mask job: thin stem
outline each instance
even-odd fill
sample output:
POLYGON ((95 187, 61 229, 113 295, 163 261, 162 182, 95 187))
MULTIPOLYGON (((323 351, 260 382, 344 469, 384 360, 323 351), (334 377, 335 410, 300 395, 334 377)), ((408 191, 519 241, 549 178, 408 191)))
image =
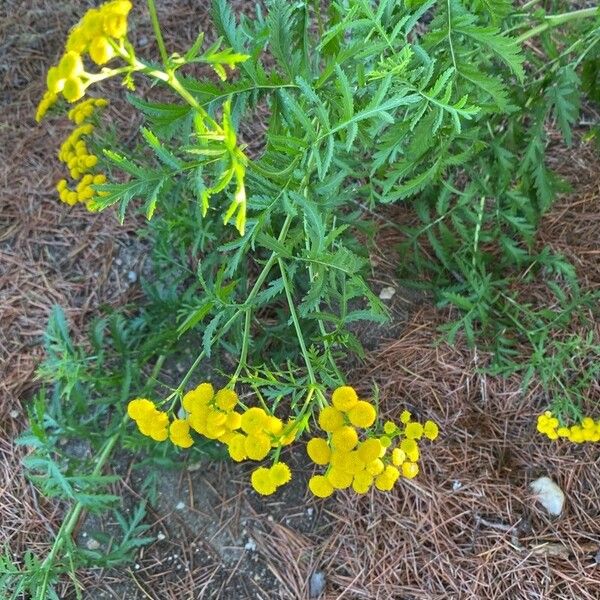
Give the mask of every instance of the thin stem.
POLYGON ((159 48, 160 53, 162 61, 167 69, 168 63, 168 55, 162 34, 158 18, 156 7, 154 0, 147 0, 147 4, 150 14, 152 25, 159 48))
POLYGON ((540 34, 551 28, 556 27, 573 20, 596 16, 598 12, 598 6, 592 7, 555 15, 549 15, 545 17, 544 22, 521 35, 515 40, 517 44, 520 44, 527 40, 540 34))
POLYGON ((281 258, 277 258, 278 264, 281 274, 291 318, 296 332, 296 334, 307 369, 310 381, 313 386, 316 386, 317 381, 304 339, 293 300, 285 266, 281 258))
POLYGON ((453 45, 452 36, 452 16, 450 0, 447 0, 448 24, 448 36, 447 34, 448 39, 451 56, 453 64, 455 70, 457 70, 457 64, 453 45))
MULTIPOLYGON (((244 304, 239 307, 225 324, 220 328, 215 341, 224 336, 241 314, 246 314, 252 309, 251 302, 260 290, 273 266, 277 260, 277 253, 273 251, 264 266, 248 295, 244 304)), ((204 351, 202 351, 189 369, 174 393, 182 392, 194 372, 204 357, 204 351)), ((287 215, 279 234, 278 241, 283 242, 288 232, 293 218, 291 215, 287 215)), ((242 369, 239 368, 233 376, 237 378, 242 369)))
MULTIPOLYGON (((68 512, 55 538, 52 548, 40 566, 41 571, 45 570, 44 577, 40 586, 36 592, 35 600, 46 600, 46 592, 48 588, 51 566, 58 552, 62 547, 67 537, 71 535, 78 522, 84 507, 81 502, 77 502, 68 512)), ((102 470, 122 432, 129 419, 128 415, 125 413, 116 431, 103 445, 92 472, 92 477, 99 475, 102 470)), ((157 381, 157 377, 164 363, 166 356, 160 355, 143 389, 143 393, 146 394, 153 389, 157 381)), ((128 392, 129 388, 127 385, 125 390, 121 397, 121 401, 124 401, 124 397, 128 392)))
POLYGON ((251 306, 245 309, 245 319, 242 342, 242 347, 237 367, 229 383, 230 387, 234 385, 239 377, 242 369, 246 366, 250 339, 250 330, 252 313, 251 306))

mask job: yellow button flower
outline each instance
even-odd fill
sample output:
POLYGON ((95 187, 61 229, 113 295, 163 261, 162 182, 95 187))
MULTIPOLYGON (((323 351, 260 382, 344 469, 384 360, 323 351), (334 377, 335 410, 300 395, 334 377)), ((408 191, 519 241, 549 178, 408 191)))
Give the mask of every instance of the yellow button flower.
POLYGON ((411 461, 416 462, 419 458, 419 448, 415 440, 411 439, 405 439, 401 441, 400 448, 406 455, 411 461))
POLYGON ((103 65, 110 61, 115 56, 115 52, 111 44, 107 38, 102 36, 100 36, 93 39, 89 47, 89 54, 92 61, 99 65, 103 65))
POLYGON ((319 438, 311 438, 307 444, 306 450, 309 457, 312 461, 318 465, 327 465, 331 456, 331 451, 325 439, 319 438))
POLYGON ((214 399, 217 406, 222 410, 226 411, 230 411, 234 409, 237 405, 239 400, 238 396, 236 392, 232 390, 224 388, 219 390, 216 394, 214 399))
POLYGON ((269 471, 270 471, 271 479, 277 487, 281 486, 289 482, 292 476, 291 471, 288 465, 282 462, 278 462, 271 467, 269 471))
POLYGON ((342 412, 331 406, 327 406, 320 411, 318 419, 318 422, 321 429, 327 432, 332 432, 338 429, 344 425, 344 416, 342 412))
POLYGON ((375 407, 367 401, 359 400, 348 412, 348 416, 351 424, 357 427, 366 428, 370 427, 375 421, 377 415, 375 407))
POLYGON ((419 467, 417 463, 411 462, 404 462, 401 467, 403 476, 409 479, 411 479, 417 476, 419 472, 419 467))
POLYGON ((254 471, 251 476, 251 482, 254 489, 261 495, 272 495, 276 490, 276 485, 273 481, 270 471, 264 467, 260 467, 254 471))
POLYGON ((271 442, 268 436, 263 433, 255 433, 248 435, 245 441, 245 448, 248 458, 258 461, 264 459, 268 454, 271 449, 271 442))
POLYGON ((393 466, 389 465, 385 467, 383 472, 375 478, 375 487, 381 491, 390 491, 394 486, 396 482, 400 475, 398 469, 393 466))
POLYGON ((406 460, 407 458, 405 452, 399 448, 395 448, 392 452, 392 462, 394 466, 399 466, 403 464, 406 460))
POLYGON ((385 466, 382 460, 378 458, 371 462, 366 465, 367 472, 374 476, 378 475, 384 471, 385 466))
POLYGON ((334 489, 346 489, 351 486, 353 479, 353 475, 335 467, 330 469, 328 473, 326 474, 326 478, 334 489))
POLYGON ((344 426, 332 432, 331 439, 332 446, 337 450, 344 451, 350 451, 358 444, 358 436, 356 430, 352 427, 348 426, 344 426))
POLYGON ((380 457, 381 453, 383 449, 380 440, 376 438, 369 438, 361 443, 358 448, 358 453, 360 457, 365 463, 369 463, 380 457))
POLYGON ((439 433, 439 428, 437 424, 431 420, 427 420, 424 425, 424 434, 426 438, 432 441, 438 437, 439 433))
POLYGON ((356 391, 351 386, 341 386, 334 390, 332 397, 332 403, 334 407, 343 412, 346 412, 353 408, 358 402, 358 397, 356 391))
POLYGON ((169 428, 169 436, 172 443, 183 448, 188 448, 193 445, 193 439, 190 434, 190 426, 186 419, 175 419, 171 424, 169 428))
POLYGON ((358 473, 353 477, 352 487, 355 492, 359 494, 365 494, 369 490, 373 483, 374 479, 372 474, 365 470, 358 473))
POLYGON ((241 419, 241 427, 244 432, 250 434, 262 432, 266 426, 268 421, 268 416, 262 408, 257 407, 253 407, 243 413, 241 419))
POLYGON ((245 445, 246 440, 246 436, 239 433, 237 433, 232 435, 227 444, 228 446, 228 452, 231 458, 236 462, 240 462, 248 458, 245 445))
POLYGON ((316 475, 311 477, 308 483, 309 488, 312 493, 316 496, 321 498, 325 498, 329 496, 333 493, 334 489, 331 483, 322 475, 316 475))
POLYGON ((85 92, 85 86, 82 81, 82 80, 76 77, 72 77, 65 80, 62 92, 65 99, 69 102, 75 102, 84 96, 85 92))
POLYGON ((185 410, 190 413, 195 412, 202 407, 207 405, 213 398, 215 394, 212 384, 205 382, 199 385, 194 389, 186 393, 183 398, 182 403, 185 410))
POLYGON ((419 439, 423 436, 424 428, 420 423, 416 422, 411 422, 406 425, 404 435, 409 439, 419 439))

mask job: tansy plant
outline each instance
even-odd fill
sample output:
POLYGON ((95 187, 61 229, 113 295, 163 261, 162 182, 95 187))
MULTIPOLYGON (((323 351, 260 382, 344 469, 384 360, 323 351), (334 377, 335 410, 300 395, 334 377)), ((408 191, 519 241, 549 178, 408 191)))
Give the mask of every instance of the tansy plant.
MULTIPOLYGON (((257 6, 254 18, 235 17, 226 0, 213 0, 213 20, 220 38, 206 49, 202 33, 187 53, 168 53, 153 0, 147 2, 161 60, 141 59, 127 37, 130 1, 114 0, 89 11, 71 31, 61 60, 48 72, 48 89, 37 112, 40 119, 52 107, 81 101, 99 81, 118 77, 133 92, 136 78, 145 77, 172 96, 160 102, 130 94, 128 100, 145 118, 141 148, 106 148, 95 156, 88 151, 99 131, 97 112, 103 100, 87 99, 70 110, 76 129, 60 151, 75 187, 63 180, 57 185, 62 200, 100 211, 117 203, 120 218, 138 202, 148 218, 157 250, 156 278, 169 288, 170 341, 184 340, 197 354, 188 372, 167 398, 135 398, 127 410, 144 435, 188 448, 198 435, 226 445, 233 460, 272 460, 272 467, 258 467, 251 479, 257 491, 270 494, 290 478, 289 469, 279 460, 282 447, 318 426, 328 434, 309 441, 309 455, 327 469, 311 481, 310 489, 321 497, 340 487, 391 489, 397 478, 417 475, 418 439, 438 435, 434 422, 420 424, 405 416, 399 425, 380 423, 375 405, 357 398, 339 364, 349 352, 362 353, 355 322, 385 323, 389 314, 369 285, 368 242, 375 228, 370 217, 378 205, 436 193, 435 208, 443 215, 424 229, 440 228, 443 240, 455 239, 443 220, 455 198, 478 199, 474 215, 450 221, 468 241, 459 242, 475 252, 469 264, 477 270, 480 243, 490 234, 517 263, 525 250, 512 239, 531 230, 521 226, 550 205, 540 135, 532 138, 523 164, 500 144, 513 139, 515 106, 523 107, 523 123, 531 123, 520 91, 528 79, 522 43, 555 27, 595 16, 595 8, 569 12, 552 18, 530 12, 533 2, 516 12, 509 1, 344 0, 323 6, 318 2, 267 0, 265 13, 257 6), (500 205, 485 201, 497 196, 485 174, 461 191, 459 182, 474 164, 481 173, 480 154, 492 165, 504 164, 500 205), (189 386, 204 358, 216 362, 227 384, 217 392, 207 381, 190 391, 189 386), (247 131, 260 109, 267 112, 264 137, 247 131), (194 78, 189 67, 200 63, 212 67, 215 80, 194 78), (490 214, 502 223, 489 229, 483 216, 490 214), (234 390, 248 390, 243 403, 234 390), (240 139, 252 141, 252 154, 240 139)), ((554 114, 568 136, 575 112, 557 90, 549 107, 535 122, 541 129, 547 114, 554 114)), ((450 291, 446 299, 479 315, 479 304, 450 291)), ((429 239, 442 264, 450 264, 447 250, 433 234, 429 239)), ((569 69, 559 71, 563 90, 573 90, 575 77, 569 69)), ((419 203, 421 217, 429 210, 419 203)))

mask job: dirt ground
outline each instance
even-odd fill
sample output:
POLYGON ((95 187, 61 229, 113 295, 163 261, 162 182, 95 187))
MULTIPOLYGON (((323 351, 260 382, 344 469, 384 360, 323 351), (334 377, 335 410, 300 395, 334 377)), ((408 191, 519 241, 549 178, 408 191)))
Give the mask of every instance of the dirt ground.
MULTIPOLYGON (((376 342, 363 366, 353 372, 353 383, 365 391, 378 384, 384 410, 395 414, 405 405, 421 418, 434 418, 442 427, 440 440, 426 448, 421 476, 401 483, 392 494, 371 493, 361 499, 341 492, 328 502, 316 501, 304 492, 311 471, 301 451, 289 457, 299 475, 282 493, 263 501, 247 488, 247 467, 217 461, 187 464, 182 470, 162 472, 147 521, 157 542, 143 548, 130 568, 82 572, 86 599, 302 599, 312 595, 332 599, 431 600, 600 600, 600 450, 545 441, 534 432, 535 417, 548 402, 535 387, 524 397, 516 380, 500 380, 477 374, 486 357, 468 350, 460 340, 453 347, 438 343, 438 325, 447 317, 399 289, 395 298, 402 318, 376 342), (549 475, 564 489, 567 509, 559 519, 550 519, 529 493, 528 484, 539 475, 549 475)), ((121 227, 110 211, 98 216, 57 204, 52 186, 61 172, 54 153, 65 127, 56 121, 36 126, 32 110, 43 90, 45 69, 58 57, 66 30, 92 2, 32 0, 26 3, 6 2, 0 6, 0 177, 3 189, 0 207, 0 542, 18 558, 29 548, 43 555, 60 523, 61 507, 40 497, 23 475, 19 464, 26 451, 13 442, 26 425, 25 408, 35 386, 34 371, 42 352, 39 342, 53 303, 63 306, 77 334, 101 304, 122 305, 141 294, 135 280, 141 261, 131 218, 121 227)), ((600 185, 599 160, 589 145, 580 143, 567 153, 557 150, 552 158, 574 187, 545 220, 539 239, 570 256, 587 288, 599 287, 598 238, 600 185)), ((169 43, 182 48, 196 36, 195 25, 206 19, 206 4, 188 0, 158 2, 169 43)), ((118 489, 130 511, 139 502, 144 474, 127 455, 119 455, 109 467, 124 478, 118 489)), ((384 250, 373 254, 375 286, 393 285, 394 257, 384 250)), ((77 540, 90 548, 99 530, 111 530, 112 522, 85 518, 77 528, 77 540)), ((111 116, 131 132, 136 126, 114 88, 106 91, 113 98, 111 116)), ((134 35, 138 46, 152 53, 146 19, 138 8, 134 35)), ((389 216, 401 221, 407 216, 399 210, 389 216)), ((380 247, 392 248, 394 239, 385 239, 380 247)), ((65 586, 64 598, 75 597, 65 586)))

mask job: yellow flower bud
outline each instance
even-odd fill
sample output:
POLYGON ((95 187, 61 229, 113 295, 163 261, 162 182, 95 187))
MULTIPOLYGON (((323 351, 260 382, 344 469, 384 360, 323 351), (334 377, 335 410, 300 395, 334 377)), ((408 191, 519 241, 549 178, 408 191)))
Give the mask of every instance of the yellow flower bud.
POLYGON ((66 100, 70 102, 74 102, 82 98, 85 94, 85 86, 82 81, 82 80, 76 77, 66 78, 62 92, 66 100))
POLYGON ((115 56, 115 52, 108 39, 101 36, 93 39, 89 48, 89 53, 92 60, 99 65, 103 65, 109 61, 115 56))

